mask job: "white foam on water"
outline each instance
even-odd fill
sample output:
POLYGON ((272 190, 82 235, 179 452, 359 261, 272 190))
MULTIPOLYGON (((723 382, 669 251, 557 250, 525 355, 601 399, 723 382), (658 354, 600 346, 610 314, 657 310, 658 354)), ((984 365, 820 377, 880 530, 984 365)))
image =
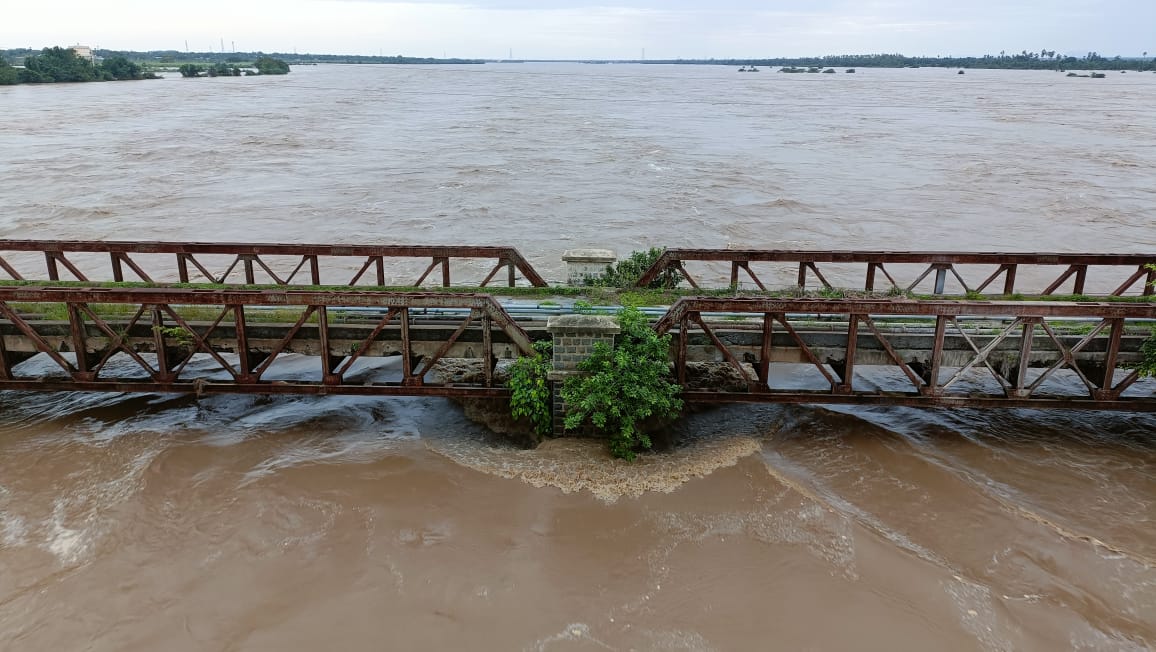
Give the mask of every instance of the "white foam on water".
POLYGON ((144 472, 160 453, 161 448, 154 445, 141 451, 136 451, 119 473, 105 479, 97 479, 86 485, 73 489, 53 500, 51 514, 28 536, 40 539, 39 546, 57 558, 58 562, 66 567, 86 563, 98 542, 115 526, 105 514, 117 506, 133 497, 139 489, 144 472))
POLYGON ((952 580, 944 582, 944 590, 951 597, 957 608, 960 621, 966 631, 972 635, 984 650, 991 652, 1011 652, 1014 648, 1001 633, 1002 627, 991 592, 989 588, 956 575, 952 580))
POLYGON ((660 631, 648 630, 639 631, 649 642, 653 649, 667 651, 706 652, 714 652, 717 648, 709 644, 704 637, 695 632, 688 632, 680 630, 664 630, 660 631))
POLYGON ((591 635, 589 626, 583 623, 568 624, 561 632, 539 639, 523 649, 529 652, 547 652, 554 643, 580 641, 584 641, 608 650, 615 649, 591 635))
POLYGON ((670 493, 690 480, 704 477, 721 468, 729 467, 760 450, 760 442, 755 438, 744 436, 699 439, 668 452, 647 453, 630 462, 611 458, 604 441, 572 438, 549 440, 533 450, 520 450, 509 446, 466 437, 436 436, 423 439, 431 450, 471 469, 509 479, 517 479, 538 488, 553 487, 567 493, 586 491, 608 504, 624 497, 637 498, 648 492, 670 493))
POLYGON ((46 538, 43 545, 44 549, 55 556, 62 565, 70 566, 78 563, 91 544, 92 535, 91 524, 92 518, 85 518, 86 523, 82 527, 71 528, 64 524, 68 521, 67 512, 67 499, 57 499, 54 503, 52 515, 47 524, 46 538))
POLYGON ((6 547, 24 546, 27 542, 27 534, 28 530, 26 522, 21 517, 5 512, 0 512, 0 541, 6 547))

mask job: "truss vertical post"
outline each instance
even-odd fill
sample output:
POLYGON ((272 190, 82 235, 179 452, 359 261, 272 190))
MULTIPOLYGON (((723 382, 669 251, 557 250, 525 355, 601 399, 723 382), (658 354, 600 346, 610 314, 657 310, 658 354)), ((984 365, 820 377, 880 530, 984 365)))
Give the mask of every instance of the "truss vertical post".
POLYGON ((760 391, 769 391, 769 375, 773 346, 773 326, 775 319, 774 315, 767 313, 763 313, 762 338, 759 362, 756 370, 756 374, 760 381, 760 391))
POLYGON ((1086 278, 1088 269, 1088 265, 1074 265, 1076 272, 1073 293, 1079 295, 1084 293, 1086 278))
POLYGON ((483 313, 481 321, 483 332, 483 352, 482 352, 484 376, 484 387, 493 387, 493 372, 495 359, 493 352, 493 346, 491 322, 491 316, 487 313, 483 313))
POLYGON ((1014 294, 1014 290, 1018 265, 1013 264, 1005 265, 1006 271, 1004 290, 1004 295, 1009 295, 1014 294))
POLYGON ((67 307, 69 318, 72 343, 75 354, 75 363, 76 371, 73 376, 80 381, 93 381, 96 374, 91 370, 90 360, 87 348, 87 340, 83 316, 77 304, 69 303, 67 307))
POLYGON ((1035 326, 1042 320, 1039 318, 1025 317, 1021 319, 1022 323, 1021 344, 1017 366, 1015 370, 1014 386, 1008 392, 1009 397, 1026 398, 1030 397, 1031 390, 1027 388, 1027 372, 1030 366, 1031 350, 1032 352, 1035 326))
POLYGON ((307 258, 310 270, 310 276, 312 285, 316 286, 321 284, 318 255, 309 255, 307 258))
POLYGON ((944 392, 939 385, 939 378, 942 361, 947 321, 951 318, 939 314, 936 319, 936 325, 928 377, 924 379, 928 384, 920 388, 921 393, 932 396, 939 396, 944 392))
POLYGON ((421 384, 421 379, 414 377, 413 372, 414 370, 411 343, 410 312, 408 307, 403 307, 400 311, 400 327, 402 342, 402 348, 401 352, 403 371, 403 385, 412 386, 421 384))
POLYGON ((13 378, 11 367, 9 363, 9 357, 3 335, 0 335, 0 380, 12 380, 13 378))
POLYGON ((833 393, 840 394, 853 394, 853 382, 855 359, 857 351, 857 344, 860 316, 856 314, 849 314, 847 337, 845 349, 845 358, 842 373, 839 373, 841 384, 833 388, 833 393))
POLYGON ((124 278, 122 266, 122 262, 120 256, 117 252, 111 252, 110 256, 114 282, 123 282, 124 278))
POLYGON ((178 269, 178 278, 181 283, 189 283, 189 276, 187 254, 179 253, 176 254, 178 269))
POLYGON ((676 362, 678 381, 679 384, 685 387, 687 382, 688 340, 689 316, 684 313, 681 317, 679 323, 679 335, 676 362))
POLYGON ((241 255, 246 283, 252 285, 256 283, 255 278, 255 274, 253 256, 247 255, 241 255))
POLYGON ((324 305, 315 306, 318 317, 318 332, 320 343, 320 356, 322 364, 322 383, 327 386, 340 385, 342 381, 341 374, 333 373, 335 369, 345 357, 336 355, 332 351, 330 339, 328 316, 328 307, 324 305))
POLYGON ((1117 400, 1120 392, 1114 389, 1114 378, 1117 365, 1120 346, 1125 324, 1124 319, 1118 318, 1109 319, 1111 326, 1105 357, 1103 374, 1099 389, 1093 392, 1093 399, 1106 401, 1117 400))
POLYGON ((56 258, 54 252, 46 252, 44 253, 49 280, 55 281, 59 281, 59 271, 56 258))
POLYGON ((234 306, 234 320, 236 336, 236 353, 238 357, 238 382, 245 384, 256 384, 258 379, 253 370, 254 365, 250 355, 247 326, 244 310, 244 306, 234 306))
POLYGON ((935 270, 935 277, 934 294, 941 295, 945 293, 945 285, 948 268, 947 266, 937 264, 934 266, 935 270))
POLYGON ((167 351, 164 333, 164 319, 163 314, 159 306, 153 304, 150 308, 152 319, 152 328, 158 373, 158 381, 162 383, 171 383, 175 378, 167 351))

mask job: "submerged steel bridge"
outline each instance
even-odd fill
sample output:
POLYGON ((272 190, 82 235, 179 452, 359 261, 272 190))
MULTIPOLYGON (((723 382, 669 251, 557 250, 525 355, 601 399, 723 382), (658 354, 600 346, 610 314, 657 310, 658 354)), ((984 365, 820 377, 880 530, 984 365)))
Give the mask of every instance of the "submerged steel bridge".
MULTIPOLYGON (((321 279, 326 255, 361 268, 348 284, 355 284, 370 271, 385 286, 381 262, 390 255, 422 256, 433 262, 416 284, 456 255, 487 257, 498 262, 483 284, 500 269, 519 270, 528 285, 546 284, 513 248, 409 248, 325 245, 216 245, 184 243, 70 243, 0 240, 0 252, 38 253, 46 265, 42 272, 22 272, 1 255, 0 265, 14 280, 0 286, 0 390, 419 396, 506 398, 510 393, 501 380, 500 361, 533 354, 533 340, 550 338, 540 308, 532 314, 464 286, 460 292, 390 292, 348 288, 323 290, 286 287, 304 269, 309 282, 321 279), (73 262, 72 252, 105 254, 113 280, 125 278, 126 267, 145 282, 159 277, 140 260, 147 253, 175 263, 181 279, 203 251, 233 258, 224 275, 204 269, 217 288, 72 286, 56 285, 63 268, 79 281, 105 280, 73 262), (268 266, 276 281, 261 289, 221 287, 224 282, 249 283, 271 256, 300 256, 296 272, 281 275, 268 266), (291 374, 283 370, 290 353, 300 355, 291 374), (42 282, 28 281, 37 274, 55 276, 42 282), (451 361, 457 371, 442 373, 451 361)), ((656 313, 656 330, 672 336, 671 362, 687 401, 699 403, 774 402, 957 407, 1026 407, 1156 411, 1156 382, 1141 378, 1136 366, 1156 318, 1156 303, 1145 301, 918 301, 899 296, 891 298, 810 299, 687 297, 656 313)), ((1082 279, 1081 265, 1101 264, 1126 273, 1120 294, 1149 278, 1151 271, 1137 262, 1155 257, 1016 254, 1019 262, 991 259, 1011 279, 1017 265, 1046 263, 1067 269, 1056 282, 1082 279)), ((795 252, 809 270, 817 252, 795 252)), ((879 252, 861 254, 873 266, 879 252)))

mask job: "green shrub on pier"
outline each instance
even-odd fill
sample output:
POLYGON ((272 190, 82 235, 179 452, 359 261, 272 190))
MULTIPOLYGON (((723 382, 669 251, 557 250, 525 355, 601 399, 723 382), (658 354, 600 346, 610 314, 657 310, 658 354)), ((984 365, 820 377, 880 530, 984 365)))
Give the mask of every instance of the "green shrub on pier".
POLYGON ((1142 359, 1138 367, 1141 376, 1156 377, 1156 329, 1154 329, 1152 335, 1143 342, 1141 346, 1142 359))
POLYGON ((672 381, 669 360, 670 335, 658 336, 650 326, 645 315, 636 308, 626 308, 617 315, 622 334, 615 348, 603 343, 596 344, 592 355, 578 365, 578 369, 587 375, 570 377, 563 385, 561 393, 566 406, 565 426, 572 431, 589 424, 609 435, 611 455, 633 461, 637 450, 651 448, 653 443, 641 427, 646 420, 675 418, 681 410, 680 386, 672 381))
MULTIPOLYGON (((1156 328, 1154 328, 1151 336, 1144 341, 1141 346, 1142 359, 1138 367, 1141 376, 1156 377, 1156 328)), ((1146 267, 1151 270, 1156 271, 1156 264, 1150 264, 1146 267)))
POLYGON ((550 389, 547 376, 552 367, 552 341, 540 341, 534 343, 535 355, 519 357, 511 366, 509 384, 511 391, 511 415, 516 418, 529 418, 537 435, 544 436, 551 434, 552 429, 550 389))
MULTIPOLYGON (((663 254, 665 250, 658 248, 651 248, 645 251, 633 251, 628 258, 619 261, 613 266, 608 265, 601 276, 590 281, 589 285, 604 287, 633 288, 642 276, 663 254)), ((679 272, 675 269, 669 268, 658 275, 654 280, 647 284, 647 288, 673 288, 677 286, 680 280, 679 272)))

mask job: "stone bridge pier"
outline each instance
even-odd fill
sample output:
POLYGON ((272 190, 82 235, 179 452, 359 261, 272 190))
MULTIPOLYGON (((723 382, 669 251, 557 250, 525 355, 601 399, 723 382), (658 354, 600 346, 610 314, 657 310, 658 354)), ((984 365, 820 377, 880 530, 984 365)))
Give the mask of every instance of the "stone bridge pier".
MULTIPOLYGON (((616 336, 621 330, 614 317, 601 315, 569 314, 550 317, 547 323, 547 330, 551 333, 553 345, 552 370, 548 375, 551 389, 553 428, 552 433, 555 437, 565 435, 564 420, 564 402, 559 391, 567 378, 583 374, 578 369, 578 364, 590 356, 598 342, 602 342, 612 347, 616 336)), ((595 434, 581 432, 578 434, 595 434)))

